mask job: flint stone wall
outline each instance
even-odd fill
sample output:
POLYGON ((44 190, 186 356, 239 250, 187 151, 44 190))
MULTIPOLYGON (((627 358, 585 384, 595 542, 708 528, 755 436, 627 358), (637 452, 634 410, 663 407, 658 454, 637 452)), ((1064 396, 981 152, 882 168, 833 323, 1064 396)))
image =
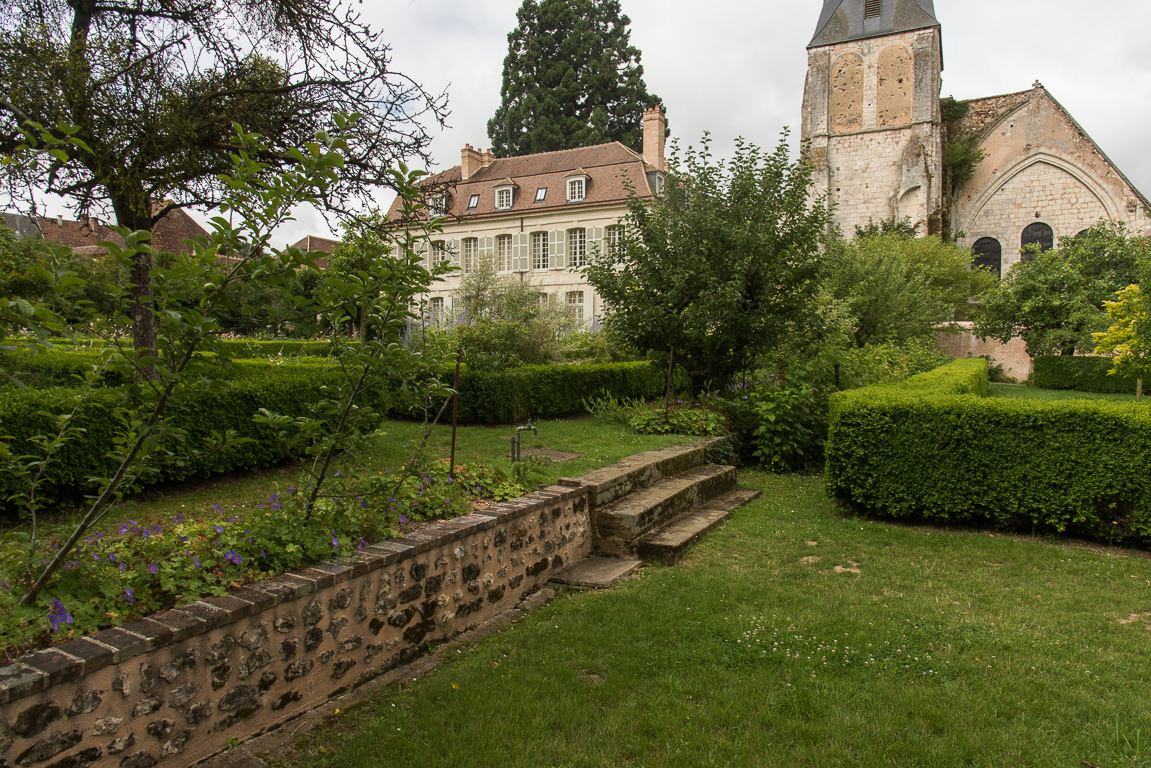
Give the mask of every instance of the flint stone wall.
POLYGON ((543 585, 552 575, 590 554, 592 544, 586 488, 553 487, 466 516, 437 523, 415 534, 365 548, 355 560, 320 564, 186 605, 24 657, 0 670, 0 768, 12 766, 145 768, 188 765, 224 749, 231 739, 244 740, 419 656, 427 644, 475 627, 543 585))

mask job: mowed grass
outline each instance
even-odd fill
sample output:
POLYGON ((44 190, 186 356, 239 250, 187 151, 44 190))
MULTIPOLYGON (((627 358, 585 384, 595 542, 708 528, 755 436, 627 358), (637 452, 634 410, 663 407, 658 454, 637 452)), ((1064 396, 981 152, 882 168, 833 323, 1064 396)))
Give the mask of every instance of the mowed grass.
POLYGON ((1056 400, 1103 400, 1126 403, 1135 403, 1135 393, 1127 394, 1099 393, 1083 392, 1075 390, 1056 390, 1044 389, 1022 384, 989 383, 989 396, 996 397, 1023 399, 1056 400))
MULTIPOLYGON (((298 465, 286 464, 279 467, 232 473, 220 477, 154 486, 128 498, 100 524, 105 529, 114 529, 120 522, 130 519, 145 525, 168 522, 178 514, 209 513, 215 503, 229 514, 258 507, 272 494, 296 485, 302 473, 298 465)), ((589 418, 539 421, 538 433, 522 432, 522 449, 547 448, 581 455, 566 462, 544 462, 529 479, 533 482, 552 483, 559 477, 574 476, 617 461, 633 454, 699 438, 670 435, 637 435, 620 426, 589 418)), ((509 468, 510 438, 516 427, 459 426, 457 433, 456 463, 488 464, 509 468)), ((425 432, 422 423, 391 421, 383 428, 387 436, 363 462, 374 471, 387 468, 398 469, 410 461, 425 432)), ((67 535, 83 513, 66 511, 45 515, 40 533, 67 535)), ((450 457, 451 424, 433 429, 425 455, 431 461, 450 457)), ((18 523, 11 527, 26 527, 28 523, 18 523)))
POLYGON ((820 478, 743 473, 742 483, 762 488, 765 494, 711 534, 676 568, 651 567, 639 578, 602 593, 569 593, 464 653, 416 683, 379 692, 369 704, 330 718, 292 753, 271 758, 279 765, 327 767, 364 766, 838 766, 1151 766, 1151 668, 1146 653, 1151 634, 1151 561, 1142 553, 991 533, 889 524, 845 516, 826 498, 820 478))

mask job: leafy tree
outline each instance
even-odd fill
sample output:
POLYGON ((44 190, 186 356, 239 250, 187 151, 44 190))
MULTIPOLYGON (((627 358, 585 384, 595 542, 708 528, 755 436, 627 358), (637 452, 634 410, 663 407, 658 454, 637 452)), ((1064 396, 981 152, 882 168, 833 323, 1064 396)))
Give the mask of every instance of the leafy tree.
MULTIPOLYGON (((267 247, 273 229, 289 219, 294 205, 317 201, 318 193, 337 181, 343 162, 344 142, 322 132, 302 150, 289 150, 293 167, 273 173, 269 164, 259 160, 269 149, 256 135, 238 132, 228 195, 220 210, 235 213, 240 223, 233 225, 224 217, 215 218, 210 243, 180 257, 170 269, 156 268, 159 347, 153 356, 119 342, 117 325, 130 324, 128 294, 120 294, 112 319, 91 315, 94 328, 110 342, 99 367, 88 374, 70 412, 55 415, 53 434, 33 436, 22 455, 0 441, 0 468, 17 476, 29 490, 13 498, 32 518, 22 607, 33 605, 81 538, 149 471, 171 454, 229 449, 239 439, 232 433, 216 435, 210 446, 180 446, 185 438, 168 419, 189 392, 223 385, 188 366, 205 351, 222 366, 229 364, 225 348, 216 343, 223 332, 216 311, 229 302, 228 290, 233 284, 261 281, 285 288, 316 257, 293 248, 280 250, 267 247), (38 538, 36 516, 43 503, 36 493, 46 467, 59 458, 60 448, 77 434, 74 418, 107 368, 129 373, 154 364, 157 375, 132 386, 105 389, 115 400, 109 412, 118 425, 115 440, 108 448, 110 468, 67 541, 51 553, 38 538), (226 261, 218 258, 221 253, 240 254, 226 261)), ((374 260, 367 268, 328 277, 316 291, 316 301, 296 301, 301 323, 314 317, 318 328, 338 327, 349 322, 356 307, 367 329, 361 344, 333 338, 336 380, 328 387, 331 397, 312 406, 310 415, 295 419, 262 410, 257 420, 271 425, 303 469, 294 510, 308 522, 327 499, 348 497, 350 479, 377 432, 382 413, 398 401, 410 406, 430 397, 444 397, 449 390, 430 374, 444 364, 400 344, 415 299, 445 270, 424 270, 415 242, 428 236, 427 231, 408 231, 397 244, 395 258, 374 260)), ((406 213, 418 219, 419 172, 391 171, 406 213)), ((147 250, 148 233, 119 230, 126 245, 110 245, 111 255, 126 266, 137 250, 147 250)), ((32 319, 49 330, 60 322, 41 306, 33 305, 32 319)), ((82 280, 72 279, 55 283, 61 299, 73 297, 82 280)), ((41 345, 25 343, 19 346, 32 353, 41 345)), ((384 492, 383 483, 371 490, 356 493, 384 492)))
MULTIPOLYGON (((338 131, 349 149, 343 174, 314 193, 329 210, 345 209, 364 199, 372 186, 389 181, 387 170, 407 155, 423 153, 431 139, 417 120, 422 116, 442 120, 444 99, 427 94, 416 82, 392 70, 388 45, 361 20, 354 6, 331 1, 139 0, 123 4, 90 0, 8 0, 0 11, 0 153, 11 154, 26 141, 24 131, 72 141, 71 150, 39 163, 8 163, 3 170, 10 198, 39 189, 69 198, 79 213, 109 206, 118 224, 132 231, 148 231, 175 206, 215 207, 229 189, 230 157, 241 149, 232 136, 234 122, 265 138, 262 160, 271 170, 291 166, 287 149, 304 145, 337 114, 361 114, 338 131)), ((156 347, 149 252, 137 251, 130 275, 135 301, 133 331, 137 348, 156 347)))
POLYGON ((708 382, 723 387, 755 358, 809 322, 821 275, 820 247, 829 223, 829 210, 822 199, 811 201, 811 168, 804 159, 790 163, 786 130, 771 155, 739 138, 734 156, 724 165, 713 161, 706 135, 701 150, 688 149, 681 163, 673 150, 673 165, 663 196, 645 200, 632 195, 620 242, 605 252, 593 252, 583 273, 603 299, 607 312, 605 323, 643 351, 673 351, 698 389, 708 382))
POLYGON ((1136 397, 1137 402, 1142 400, 1144 378, 1151 376, 1151 295, 1143 294, 1139 285, 1133 284, 1119 291, 1115 301, 1105 302, 1105 307, 1112 325, 1105 331, 1093 334, 1096 354, 1113 356, 1113 362, 1109 374, 1133 377, 1137 380, 1136 397))
MULTIPOLYGON (((382 215, 376 210, 365 216, 349 219, 344 222, 342 241, 334 250, 328 267, 334 275, 349 276, 372 268, 390 250, 381 234, 385 223, 382 215)), ((366 331, 362 307, 351 307, 352 323, 357 335, 362 339, 366 331)))
POLYGON ((1057 250, 1035 253, 1016 264, 995 289, 984 295, 974 315, 974 330, 978 335, 1007 341, 1018 336, 1024 340, 1029 355, 1057 354, 1066 355, 1089 352, 1094 348, 1092 333, 1103 331, 1109 324, 1103 304, 1125 286, 1136 282, 1136 263, 1151 256, 1151 241, 1131 234, 1122 223, 1101 222, 1080 235, 1061 239, 1057 250))
POLYGON ((901 344, 912 339, 930 336, 942 324, 954 319, 957 313, 966 309, 971 298, 990 288, 995 280, 986 270, 971 270, 971 253, 932 236, 918 238, 896 233, 883 234, 873 233, 848 242, 836 241, 827 250, 828 273, 825 289, 833 301, 842 304, 845 316, 852 323, 852 340, 855 346, 888 343, 901 344))
POLYGON ((508 35, 509 51, 504 63, 501 104, 487 126, 493 153, 501 158, 618 141, 637 150, 642 146, 642 115, 645 108, 660 104, 659 98, 646 92, 640 51, 630 43, 629 18, 622 14, 620 0, 525 0, 517 14, 518 26, 508 35))
POLYGON ((481 259, 462 279, 454 294, 455 306, 451 329, 453 346, 462 350, 465 361, 471 369, 496 369, 512 365, 550 363, 558 355, 561 337, 572 331, 575 325, 574 311, 557 297, 541 294, 538 287, 509 275, 499 275, 492 258, 481 259))

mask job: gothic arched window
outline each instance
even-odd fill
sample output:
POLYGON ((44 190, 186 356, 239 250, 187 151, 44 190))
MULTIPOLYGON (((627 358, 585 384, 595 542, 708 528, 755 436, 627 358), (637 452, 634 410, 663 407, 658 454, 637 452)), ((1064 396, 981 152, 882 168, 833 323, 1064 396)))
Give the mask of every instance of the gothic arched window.
MULTIPOLYGON (((1021 249, 1025 249, 1030 245, 1038 245, 1041 251, 1051 250, 1054 246, 1054 237, 1052 228, 1047 224, 1040 222, 1035 222, 1024 228, 1021 238, 1021 249)), ((1034 256, 1026 251, 1022 254, 1024 259, 1031 260, 1034 256)))
POLYGON ((973 246, 973 265, 993 272, 998 278, 1001 274, 1001 268, 1002 246, 996 238, 984 237, 976 241, 973 246))

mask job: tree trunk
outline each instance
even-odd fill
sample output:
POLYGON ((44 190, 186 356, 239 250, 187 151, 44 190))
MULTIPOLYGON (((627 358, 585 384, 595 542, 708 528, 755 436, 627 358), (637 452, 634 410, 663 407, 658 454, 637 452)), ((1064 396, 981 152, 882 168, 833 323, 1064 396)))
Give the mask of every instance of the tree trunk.
POLYGON ((1136 392, 1136 403, 1141 402, 1143 394, 1143 381, 1142 377, 1137 379, 1136 392))

